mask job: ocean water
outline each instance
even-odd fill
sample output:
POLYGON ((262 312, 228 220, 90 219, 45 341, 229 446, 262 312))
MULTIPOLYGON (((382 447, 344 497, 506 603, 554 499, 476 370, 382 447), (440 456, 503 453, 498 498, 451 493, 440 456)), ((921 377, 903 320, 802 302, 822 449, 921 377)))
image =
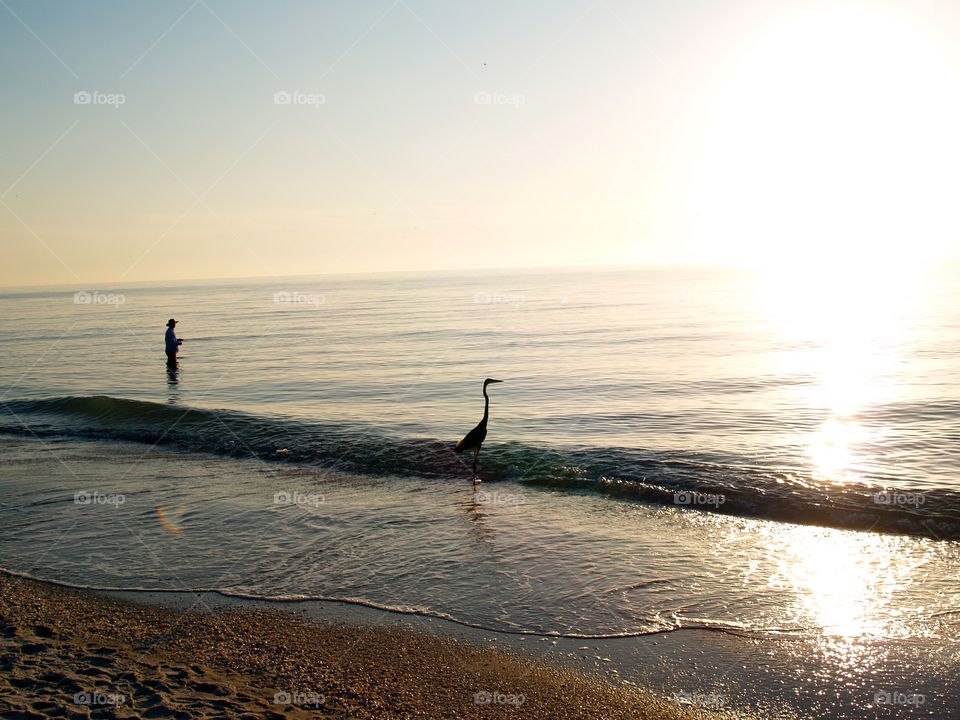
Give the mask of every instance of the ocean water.
MULTIPOLYGON (((816 716, 952 715, 958 705, 955 647, 960 635, 960 271, 944 267, 891 274, 676 270, 562 271, 328 277, 19 291, 0 294, 0 566, 36 577, 97 588, 172 590, 207 588, 231 595, 279 601, 336 599, 523 637, 592 642, 701 630, 789 645, 787 667, 758 683, 741 672, 742 693, 729 701, 753 709, 766 702, 816 716), (483 415, 483 378, 505 380, 491 387, 489 432, 480 457, 481 486, 472 486, 470 460, 451 448, 483 415), (184 343, 178 368, 165 366, 162 332, 171 316, 184 343), (923 707, 876 701, 886 690, 925 696, 923 707), (791 676, 799 668, 822 678, 827 694, 791 676)), ((702 686, 727 687, 733 678, 713 675, 702 686)))

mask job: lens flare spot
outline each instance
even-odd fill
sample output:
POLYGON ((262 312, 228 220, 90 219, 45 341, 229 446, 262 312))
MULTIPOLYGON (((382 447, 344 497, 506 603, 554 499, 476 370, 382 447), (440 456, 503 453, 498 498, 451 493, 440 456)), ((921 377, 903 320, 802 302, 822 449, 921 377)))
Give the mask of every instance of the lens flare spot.
POLYGON ((156 512, 157 518, 161 526, 166 530, 172 534, 178 535, 183 532, 183 528, 171 522, 162 506, 156 506, 156 512))

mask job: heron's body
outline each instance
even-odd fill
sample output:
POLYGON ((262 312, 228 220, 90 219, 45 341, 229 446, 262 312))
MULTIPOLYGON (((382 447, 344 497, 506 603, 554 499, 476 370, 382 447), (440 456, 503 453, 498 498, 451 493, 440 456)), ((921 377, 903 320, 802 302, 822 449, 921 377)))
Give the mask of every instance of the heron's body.
POLYGON ((484 419, 462 439, 458 443, 455 448, 455 452, 460 453, 466 450, 479 450, 487 434, 487 414, 485 414, 484 419))
POLYGON ((487 424, 489 416, 489 398, 487 394, 487 385, 491 383, 495 383, 503 381, 488 379, 485 380, 483 387, 483 394, 485 401, 485 407, 483 417, 479 424, 468 433, 464 438, 459 441, 455 447, 455 453, 461 453, 465 451, 472 450, 474 455, 473 470, 473 479, 475 483, 480 482, 477 473, 477 465, 479 452, 487 433, 487 424))

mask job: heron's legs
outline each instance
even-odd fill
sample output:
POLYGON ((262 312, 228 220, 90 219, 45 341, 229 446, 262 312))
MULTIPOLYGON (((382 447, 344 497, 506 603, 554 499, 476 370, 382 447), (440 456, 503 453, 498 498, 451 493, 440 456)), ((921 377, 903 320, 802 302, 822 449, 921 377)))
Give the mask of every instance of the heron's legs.
POLYGON ((479 448, 475 448, 474 451, 473 474, 473 480, 475 484, 480 482, 477 473, 477 466, 478 460, 479 448))

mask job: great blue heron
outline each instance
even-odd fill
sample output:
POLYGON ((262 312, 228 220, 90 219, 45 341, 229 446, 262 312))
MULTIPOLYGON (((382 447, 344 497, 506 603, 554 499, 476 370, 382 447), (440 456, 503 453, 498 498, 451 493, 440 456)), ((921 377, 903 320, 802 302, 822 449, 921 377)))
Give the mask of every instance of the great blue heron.
POLYGON ((480 423, 458 442, 455 448, 455 453, 460 453, 468 450, 472 450, 474 455, 473 464, 473 480, 475 484, 480 482, 477 473, 477 469, 478 455, 482 444, 487 434, 487 426, 489 411, 489 398, 487 394, 487 386, 492 383, 498 383, 503 381, 487 378, 483 384, 483 394, 485 401, 484 415, 480 423))

